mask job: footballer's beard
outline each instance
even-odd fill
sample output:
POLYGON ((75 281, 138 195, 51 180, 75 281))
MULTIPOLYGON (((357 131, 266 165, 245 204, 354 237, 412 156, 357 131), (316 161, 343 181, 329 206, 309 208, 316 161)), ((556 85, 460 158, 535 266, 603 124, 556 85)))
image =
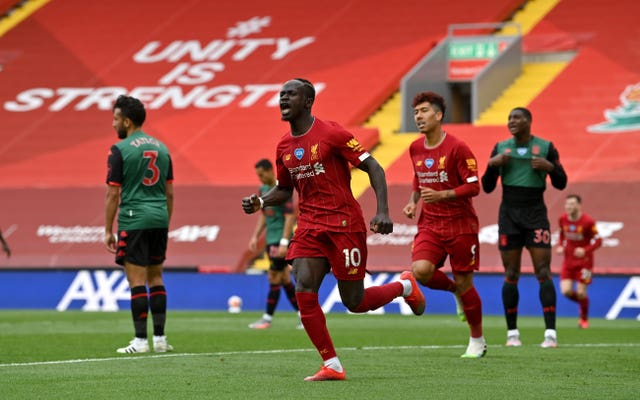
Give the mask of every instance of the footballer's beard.
POLYGON ((125 139, 127 136, 127 131, 124 129, 121 129, 117 130, 117 135, 119 139, 125 139))

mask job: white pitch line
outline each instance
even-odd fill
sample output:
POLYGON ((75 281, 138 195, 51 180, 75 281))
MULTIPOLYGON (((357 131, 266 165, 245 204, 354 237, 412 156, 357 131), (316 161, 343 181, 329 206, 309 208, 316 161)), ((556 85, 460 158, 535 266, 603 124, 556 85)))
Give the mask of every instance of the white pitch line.
MULTIPOLYGON (((274 350, 238 351, 232 352, 193 353, 178 353, 147 355, 136 355, 117 357, 98 358, 88 359, 59 360, 38 362, 16 363, 10 363, 0 364, 0 367, 23 366, 56 365, 97 362, 125 360, 126 361, 132 361, 145 360, 157 358, 193 357, 204 356, 220 356, 233 355, 256 354, 276 354, 302 352, 309 352, 314 349, 276 349, 274 350)), ((339 349, 342 350, 350 350, 348 349, 339 349)))
MULTIPOLYGON (((115 357, 84 359, 60 360, 36 362, 14 363, 6 363, 0 364, 0 367, 12 367, 35 366, 87 363, 96 362, 119 361, 134 361, 158 358, 192 357, 213 356, 275 354, 306 352, 311 352, 316 350, 310 348, 308 349, 282 349, 266 350, 244 351, 221 352, 199 353, 179 353, 148 355, 143 355, 115 357)), ((369 351, 392 350, 400 350, 451 349, 464 348, 464 345, 450 345, 446 346, 430 345, 423 346, 375 346, 349 347, 337 348, 336 351, 369 351)), ((561 344, 560 347, 640 347, 640 343, 595 343, 593 344, 561 344)), ((505 347, 501 345, 496 347, 505 347)))

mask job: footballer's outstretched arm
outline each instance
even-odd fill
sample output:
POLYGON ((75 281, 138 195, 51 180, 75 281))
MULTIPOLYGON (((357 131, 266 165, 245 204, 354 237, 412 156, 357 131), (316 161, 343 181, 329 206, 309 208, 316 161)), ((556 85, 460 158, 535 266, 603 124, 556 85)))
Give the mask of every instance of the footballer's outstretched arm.
POLYGON ((260 198, 256 193, 248 197, 244 197, 242 200, 242 207, 245 213, 251 214, 267 206, 279 205, 284 203, 292 196, 293 188, 284 188, 276 185, 276 186, 260 198))

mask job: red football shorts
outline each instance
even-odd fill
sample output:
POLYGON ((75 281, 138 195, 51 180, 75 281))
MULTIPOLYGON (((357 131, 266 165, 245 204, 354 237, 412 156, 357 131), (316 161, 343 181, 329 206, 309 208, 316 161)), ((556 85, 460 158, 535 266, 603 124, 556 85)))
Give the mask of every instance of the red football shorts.
POLYGON ((306 230, 296 229, 287 254, 287 260, 293 260, 299 258, 327 258, 336 280, 364 280, 367 257, 366 232, 331 232, 315 230, 306 230))
POLYGON ((421 230, 415 235, 412 247, 412 261, 423 260, 427 260, 434 264, 437 268, 441 268, 444 264, 448 255, 453 272, 472 272, 479 269, 480 256, 479 252, 480 248, 478 234, 462 234, 445 237, 439 235, 429 230, 421 230))
POLYGON ((560 276, 560 280, 568 280, 577 281, 587 285, 591 284, 592 280, 592 268, 584 267, 580 266, 576 267, 568 267, 565 265, 563 265, 560 276))

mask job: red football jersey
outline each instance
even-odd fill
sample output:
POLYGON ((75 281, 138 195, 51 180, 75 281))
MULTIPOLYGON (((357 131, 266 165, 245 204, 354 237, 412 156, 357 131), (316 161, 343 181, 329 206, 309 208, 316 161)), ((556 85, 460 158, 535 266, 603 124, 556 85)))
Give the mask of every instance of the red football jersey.
POLYGON ((278 185, 282 187, 295 187, 299 195, 298 229, 311 229, 341 232, 366 232, 362 210, 352 193, 350 184, 351 178, 350 164, 357 166, 369 156, 352 134, 336 123, 315 118, 313 125, 307 133, 296 137, 289 132, 283 136, 277 147, 276 158, 278 185))
MULTIPOLYGON (((410 147, 410 154, 414 169, 413 190, 419 192, 421 187, 428 187, 438 191, 453 189, 466 184, 478 185, 477 194, 479 190, 479 182, 476 158, 468 146, 462 141, 447 133, 446 136, 440 144, 432 148, 425 147, 425 138, 421 137, 413 142, 410 147)), ((428 229, 443 235, 454 235, 466 233, 478 233, 479 229, 478 217, 473 206, 471 197, 461 197, 428 204, 423 202, 418 224, 419 229, 428 229)))
POLYGON ((566 213, 559 217, 560 238, 560 245, 564 247, 564 265, 568 267, 576 267, 580 266, 589 268, 593 267, 593 251, 602 245, 602 240, 598 234, 595 221, 589 215, 582 213, 581 217, 575 221, 571 221, 566 213), (576 247, 583 247, 587 253, 584 258, 577 258, 573 255, 576 247))

